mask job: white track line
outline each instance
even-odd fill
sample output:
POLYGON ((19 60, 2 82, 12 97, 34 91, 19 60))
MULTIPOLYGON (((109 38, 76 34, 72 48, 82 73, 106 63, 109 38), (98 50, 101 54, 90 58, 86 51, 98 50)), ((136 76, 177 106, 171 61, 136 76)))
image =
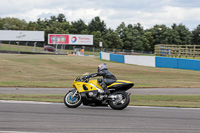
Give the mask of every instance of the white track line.
POLYGON ((29 101, 21 101, 7 100, 0 100, 0 103, 19 103, 32 104, 52 104, 54 103, 47 102, 43 102, 29 101))
POLYGON ((187 108, 173 107, 161 107, 147 106, 129 106, 127 107, 134 108, 144 108, 157 109, 179 109, 192 110, 200 110, 200 108, 187 108))
POLYGON ((0 133, 41 133, 39 132, 30 132, 18 131, 0 131, 0 133))

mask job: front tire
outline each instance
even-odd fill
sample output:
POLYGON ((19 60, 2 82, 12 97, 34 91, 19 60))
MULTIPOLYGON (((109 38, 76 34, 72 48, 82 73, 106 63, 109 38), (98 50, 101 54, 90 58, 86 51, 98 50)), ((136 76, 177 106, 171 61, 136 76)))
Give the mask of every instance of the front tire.
POLYGON ((117 91, 115 92, 110 95, 114 95, 118 97, 114 100, 110 100, 109 103, 110 107, 113 109, 117 110, 121 110, 127 107, 130 101, 130 98, 128 94, 124 91, 117 91))
POLYGON ((81 96, 77 91, 77 94, 73 97, 71 96, 73 96, 75 92, 73 91, 71 91, 67 93, 64 98, 64 103, 67 107, 71 108, 75 108, 81 105, 82 101, 81 96))

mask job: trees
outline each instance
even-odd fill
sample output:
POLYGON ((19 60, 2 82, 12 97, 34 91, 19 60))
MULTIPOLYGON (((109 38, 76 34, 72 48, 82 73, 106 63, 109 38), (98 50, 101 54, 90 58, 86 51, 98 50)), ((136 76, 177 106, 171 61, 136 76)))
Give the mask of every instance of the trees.
POLYGON ((99 47, 99 42, 103 42, 104 45, 107 46, 104 44, 104 40, 102 39, 102 35, 100 31, 94 31, 90 34, 94 35, 94 40, 93 41, 94 45, 92 46, 97 47, 99 47))
POLYGON ((156 25, 152 28, 145 31, 147 32, 151 32, 152 33, 153 41, 152 38, 149 38, 151 43, 151 47, 150 50, 153 51, 154 47, 154 45, 159 44, 166 44, 183 45, 190 45, 191 43, 191 37, 192 37, 191 33, 187 27, 181 24, 178 25, 174 24, 170 27, 170 28, 165 25, 156 25))
POLYGON ((102 37, 104 42, 104 47, 109 48, 118 49, 122 49, 122 41, 119 37, 117 33, 118 32, 113 31, 115 30, 109 29, 108 29, 106 34, 102 37))
POLYGON ((200 45, 200 26, 199 24, 196 28, 196 30, 195 28, 192 32, 192 44, 196 45, 200 45))
POLYGON ((100 18, 101 17, 96 16, 98 17, 96 17, 93 19, 91 21, 88 25, 88 29, 89 33, 93 32, 94 31, 101 31, 99 32, 103 35, 107 34, 106 33, 107 28, 106 30, 106 25, 103 20, 102 22, 100 18))
POLYGON ((144 30, 142 25, 139 23, 126 25, 123 21, 115 30, 111 29, 107 29, 106 24, 103 20, 101 20, 99 16, 94 17, 87 25, 82 19, 76 21, 68 22, 64 14, 61 13, 56 16, 50 16, 50 18, 46 18, 43 20, 39 17, 37 21, 31 21, 27 23, 25 20, 21 20, 17 18, 10 18, 8 17, 4 18, 0 18, 0 30, 26 30, 41 31, 45 31, 45 37, 47 42, 48 33, 49 34, 90 34, 94 35, 94 47, 99 47, 99 42, 103 42, 103 46, 106 48, 133 50, 146 51, 154 51, 154 45, 159 44, 175 44, 179 45, 194 44, 200 44, 200 24, 191 33, 185 25, 181 24, 173 24, 170 28, 165 25, 155 25, 151 28, 144 30))
POLYGON ((17 18, 13 18, 7 17, 6 18, 2 18, 1 21, 0 25, 2 30, 26 30, 27 26, 27 24, 25 20, 21 20, 17 18))
POLYGON ((72 28, 74 29, 73 33, 76 34, 82 34, 83 31, 85 35, 86 31, 88 32, 87 28, 88 30, 88 28, 84 21, 81 19, 77 20, 79 21, 73 21, 72 24, 72 28))
POLYGON ((190 45, 191 43, 191 39, 192 35, 188 28, 186 28, 186 26, 182 24, 179 24, 178 27, 175 23, 174 25, 173 23, 172 28, 174 31, 175 32, 177 32, 178 40, 179 38, 178 42, 173 43, 176 44, 178 44, 176 43, 183 45, 190 45))
POLYGON ((142 35, 142 39, 143 45, 145 51, 153 51, 154 49, 154 39, 152 35, 152 33, 147 31, 148 32, 146 32, 142 35))
POLYGON ((142 37, 144 31, 142 27, 139 23, 133 26, 132 24, 129 24, 127 27, 123 21, 117 28, 116 32, 117 32, 119 36, 122 41, 123 45, 122 47, 123 49, 132 50, 145 50, 143 46, 142 37))
POLYGON ((3 21, 0 17, 0 30, 4 29, 3 28, 3 21))
POLYGON ((59 15, 58 13, 57 21, 61 23, 66 22, 66 19, 64 14, 60 13, 59 15))
POLYGON ((102 22, 100 18, 101 17, 95 17, 95 18, 91 20, 91 21, 88 25, 88 31, 89 33, 94 35, 94 45, 95 47, 99 47, 99 42, 103 42, 103 47, 106 48, 122 48, 122 42, 121 40, 115 31, 111 29, 106 29, 106 25, 103 20, 102 22))
POLYGON ((27 26, 27 30, 34 31, 36 31, 38 26, 37 27, 37 23, 35 22, 30 21, 27 26))

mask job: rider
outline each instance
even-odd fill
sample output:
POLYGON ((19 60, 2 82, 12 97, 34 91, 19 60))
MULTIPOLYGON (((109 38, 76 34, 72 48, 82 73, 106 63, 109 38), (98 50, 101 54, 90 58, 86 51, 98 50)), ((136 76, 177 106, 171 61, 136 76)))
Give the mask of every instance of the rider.
POLYGON ((90 74, 92 75, 87 75, 86 78, 101 76, 103 76, 103 79, 98 79, 98 81, 101 86, 104 90, 104 91, 106 94, 110 94, 110 92, 107 88, 107 86, 117 81, 116 77, 109 71, 108 72, 108 68, 106 64, 105 63, 101 63, 98 67, 98 73, 90 74))

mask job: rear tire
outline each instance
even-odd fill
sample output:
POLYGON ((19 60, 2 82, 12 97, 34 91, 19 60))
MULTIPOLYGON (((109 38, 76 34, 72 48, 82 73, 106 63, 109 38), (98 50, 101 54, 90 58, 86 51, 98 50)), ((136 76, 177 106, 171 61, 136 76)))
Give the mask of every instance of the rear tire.
POLYGON ((117 99, 113 101, 111 99, 109 102, 110 107, 113 109, 117 110, 121 110, 127 107, 130 101, 130 98, 128 94, 124 91, 117 91, 111 94, 112 95, 118 95, 118 96, 123 98, 121 100, 117 99), (118 100, 120 101, 117 101, 118 100))
POLYGON ((81 105, 82 101, 81 96, 78 92, 72 99, 72 97, 75 92, 71 91, 67 93, 64 98, 64 103, 67 107, 71 108, 75 108, 81 105))

